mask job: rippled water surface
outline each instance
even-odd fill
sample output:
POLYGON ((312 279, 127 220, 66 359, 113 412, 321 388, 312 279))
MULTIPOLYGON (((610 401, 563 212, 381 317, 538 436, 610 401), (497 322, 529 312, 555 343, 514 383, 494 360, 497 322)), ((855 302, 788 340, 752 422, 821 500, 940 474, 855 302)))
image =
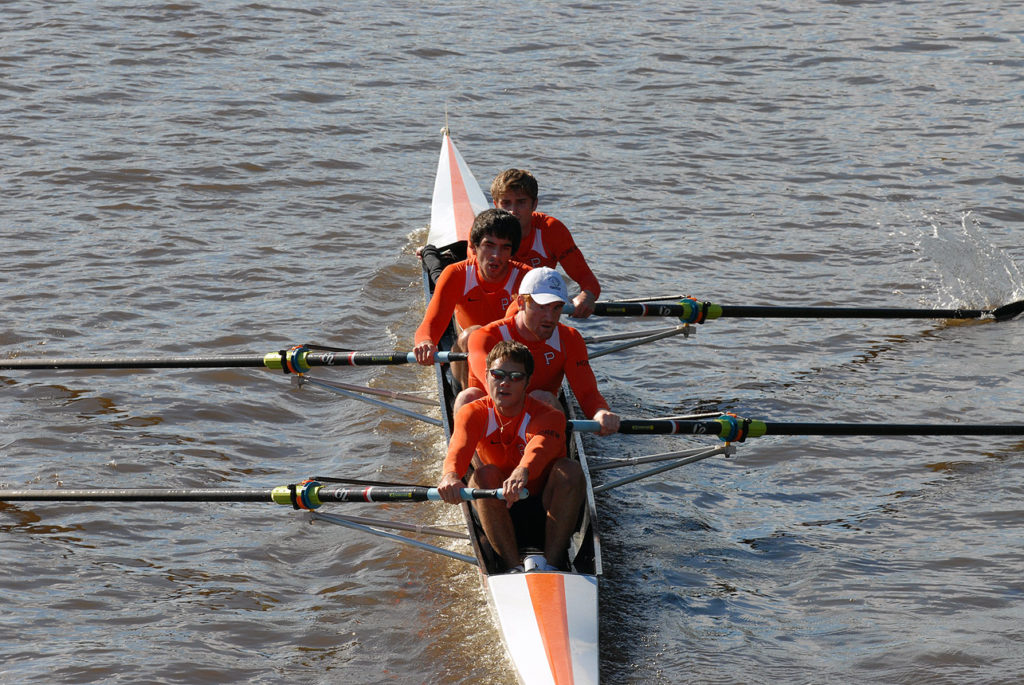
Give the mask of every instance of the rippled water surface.
MULTIPOLYGON (((541 180, 541 208, 566 221, 602 281, 606 299, 687 293, 725 304, 988 308, 1024 298, 1021 197, 1024 130, 1024 6, 1021 2, 526 3, 501 13, 468 3, 364 3, 357 6, 249 3, 4 2, 0 36, 1 356, 259 355, 308 340, 362 350, 408 350, 423 307, 416 248, 423 240, 445 113, 457 144, 483 185, 506 166, 529 167, 541 180)), ((715 458, 603 495, 602 672, 605 682, 972 682, 1011 683, 1024 675, 1023 441, 1016 438, 777 438, 748 440, 731 459, 715 458)), ((512 679, 475 574, 463 565, 258 504, 38 504, 0 505, 0 682, 508 682, 512 679)), ((0 485, 7 487, 270 487, 318 474, 429 482, 437 479, 443 436, 424 424, 260 370, 0 372, 0 485)), ((1024 322, 722 319, 701 326, 697 335, 594 360, 602 390, 625 417, 722 410, 771 421, 1021 423, 1024 322)), ((432 376, 425 368, 360 368, 313 375, 433 397, 432 376)), ((596 457, 636 456, 694 445, 680 438, 614 437, 588 443, 596 457)), ((459 522, 456 512, 430 505, 393 506, 382 515, 434 524, 459 522)), ((582 324, 589 336, 645 324, 607 318, 582 324)))

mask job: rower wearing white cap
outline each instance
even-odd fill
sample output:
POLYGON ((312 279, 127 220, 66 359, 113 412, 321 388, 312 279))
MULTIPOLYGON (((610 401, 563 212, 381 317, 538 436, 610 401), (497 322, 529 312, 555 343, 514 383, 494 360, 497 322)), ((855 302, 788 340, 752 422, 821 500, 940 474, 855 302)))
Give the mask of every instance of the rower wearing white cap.
POLYGON ((469 336, 469 387, 459 395, 456 407, 485 395, 486 360, 488 352, 501 340, 517 341, 529 348, 536 365, 526 392, 561 410, 557 397, 563 378, 567 379, 572 390, 585 414, 601 425, 600 436, 618 432, 620 420, 600 393, 589 361, 586 346, 580 333, 559 321, 562 310, 569 298, 564 280, 558 272, 548 267, 531 269, 522 279, 517 297, 518 310, 513 316, 485 325, 469 336))

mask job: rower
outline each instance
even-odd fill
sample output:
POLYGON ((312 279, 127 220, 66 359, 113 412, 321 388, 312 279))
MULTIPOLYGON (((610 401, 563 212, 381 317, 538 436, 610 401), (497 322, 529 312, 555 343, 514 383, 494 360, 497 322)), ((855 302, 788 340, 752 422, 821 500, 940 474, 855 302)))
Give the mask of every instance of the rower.
MULTIPOLYGON (((498 209, 487 209, 475 217, 470 233, 468 258, 447 266, 439 277, 423 319, 415 333, 413 352, 419 364, 429 365, 433 363, 438 343, 454 315, 461 332, 457 341, 453 344, 452 351, 464 351, 469 333, 477 327, 502 318, 515 296, 519 283, 529 267, 511 259, 520 244, 521 226, 510 212, 498 209)), ((464 364, 462 369, 453 368, 460 383, 466 385, 464 364)))
POLYGON ((599 435, 608 435, 619 431, 620 417, 611 411, 607 402, 599 392, 582 335, 575 329, 559 322, 563 306, 569 300, 564 280, 559 273, 552 268, 540 267, 530 271, 522 280, 517 296, 515 313, 511 316, 479 328, 470 337, 468 342, 470 385, 457 396, 455 409, 484 395, 485 360, 490 350, 501 340, 514 340, 526 346, 532 353, 536 367, 527 390, 533 396, 561 411, 562 407, 557 398, 562 381, 566 378, 584 413, 600 424, 599 435))
POLYGON ((497 175, 489 188, 495 206, 513 213, 520 222, 522 240, 514 259, 535 268, 541 266, 554 268, 560 263, 566 274, 578 284, 582 291, 573 299, 575 309, 572 315, 575 319, 589 317, 600 294, 600 285, 565 224, 553 217, 536 211, 538 203, 538 184, 536 178, 527 170, 509 169, 497 175))
POLYGON ((494 346, 486 358, 486 394, 478 400, 466 404, 455 414, 454 427, 438 488, 442 500, 452 504, 460 503, 459 488, 466 487, 462 480, 476 454, 478 459, 469 481, 469 488, 502 488, 505 500, 479 500, 474 502, 485 534, 507 569, 522 572, 515 526, 544 527, 544 556, 530 559, 538 570, 551 571, 568 568, 567 547, 585 497, 585 480, 580 463, 566 457, 565 416, 544 403, 526 394, 534 366, 533 356, 524 345, 511 341, 503 341, 494 346), (529 498, 520 501, 523 487, 528 488, 529 498))

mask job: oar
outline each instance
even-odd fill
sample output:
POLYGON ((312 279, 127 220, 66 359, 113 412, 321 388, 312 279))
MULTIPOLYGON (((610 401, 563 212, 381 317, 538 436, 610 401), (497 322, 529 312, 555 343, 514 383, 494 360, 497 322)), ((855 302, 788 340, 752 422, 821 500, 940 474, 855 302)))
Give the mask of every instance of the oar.
MULTIPOLYGON (((309 481, 301 484, 281 486, 270 489, 195 488, 187 489, 58 489, 0 490, 0 501, 98 501, 121 502, 270 502, 283 505, 290 505, 297 509, 314 509, 327 502, 408 502, 441 501, 437 488, 420 486, 387 486, 347 487, 326 486, 316 481, 309 481)), ((463 500, 490 499, 504 499, 502 489, 462 488, 460 493, 463 500)))
MULTIPOLYGON (((702 323, 707 320, 725 317, 770 318, 838 318, 883 319, 924 318, 941 319, 972 319, 991 318, 999 322, 1010 320, 1024 313, 1024 299, 992 309, 919 309, 911 308, 766 306, 722 305, 698 301, 694 298, 687 298, 676 304, 617 302, 597 302, 594 306, 594 314, 598 316, 621 317, 678 317, 685 323, 702 323)), ((572 313, 572 306, 570 302, 562 310, 566 313, 572 313)))
MULTIPOLYGON (((626 434, 674 434, 713 435, 730 442, 769 435, 868 436, 965 436, 1024 435, 1024 424, 991 424, 969 423, 934 424, 860 423, 842 423, 770 422, 740 418, 730 415, 724 415, 714 420, 670 420, 666 419, 644 420, 622 419, 619 432, 626 434)), ((568 421, 570 429, 580 432, 599 432, 599 424, 595 421, 568 421)))
MULTIPOLYGON (((0 369, 129 369, 170 368, 226 368, 233 367, 280 369, 286 373, 303 373, 316 366, 352 366, 391 365, 415 363, 416 359, 412 352, 395 353, 315 351, 303 346, 261 355, 211 356, 207 357, 197 356, 156 358, 151 357, 101 358, 21 358, 0 360, 0 369)), ((439 352, 435 356, 435 362, 442 363, 464 361, 467 357, 466 353, 439 352)))

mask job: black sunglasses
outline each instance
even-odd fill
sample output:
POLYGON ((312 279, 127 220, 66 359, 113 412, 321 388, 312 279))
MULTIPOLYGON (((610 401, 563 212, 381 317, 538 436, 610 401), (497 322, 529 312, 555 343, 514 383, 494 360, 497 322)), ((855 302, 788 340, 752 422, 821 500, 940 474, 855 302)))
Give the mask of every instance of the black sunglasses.
POLYGON ((493 377, 499 381, 503 380, 507 378, 511 381, 520 381, 526 378, 527 374, 521 371, 506 371, 501 369, 494 368, 488 369, 488 373, 493 377))

